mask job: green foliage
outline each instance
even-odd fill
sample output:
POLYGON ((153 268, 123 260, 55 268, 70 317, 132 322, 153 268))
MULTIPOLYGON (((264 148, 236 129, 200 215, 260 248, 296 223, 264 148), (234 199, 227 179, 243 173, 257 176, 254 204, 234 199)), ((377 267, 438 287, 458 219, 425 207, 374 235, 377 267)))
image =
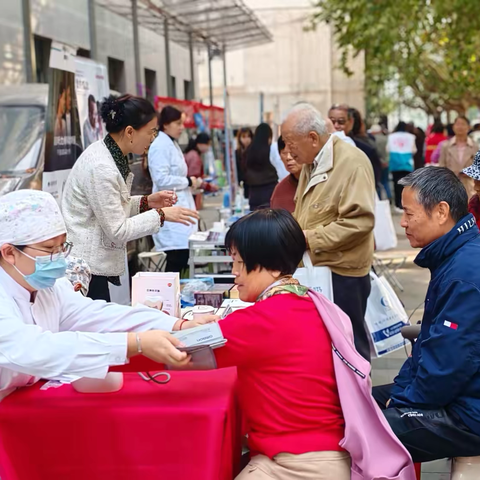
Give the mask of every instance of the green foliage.
POLYGON ((382 103, 388 105, 384 90, 385 82, 394 81, 402 95, 401 101, 408 105, 423 108, 427 113, 436 115, 443 110, 453 110, 463 113, 472 105, 480 105, 480 2, 475 0, 320 0, 316 3, 317 9, 311 20, 313 26, 324 20, 331 26, 342 53, 341 67, 346 74, 351 74, 348 67, 348 55, 364 51, 366 59, 365 65, 367 96, 372 108, 379 108, 382 103))

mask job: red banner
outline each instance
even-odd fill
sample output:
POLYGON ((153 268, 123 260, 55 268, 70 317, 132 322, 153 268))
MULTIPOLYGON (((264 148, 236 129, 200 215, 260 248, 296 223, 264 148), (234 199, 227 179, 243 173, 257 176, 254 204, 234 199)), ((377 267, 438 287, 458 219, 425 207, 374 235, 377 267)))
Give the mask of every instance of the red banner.
POLYGON ((224 129, 224 109, 220 107, 205 105, 199 102, 193 101, 182 100, 169 97, 163 97, 155 96, 155 108, 159 113, 165 106, 170 105, 184 112, 186 116, 185 123, 185 128, 196 128, 198 125, 198 117, 196 122, 195 115, 197 114, 201 115, 204 125, 211 129, 224 129))

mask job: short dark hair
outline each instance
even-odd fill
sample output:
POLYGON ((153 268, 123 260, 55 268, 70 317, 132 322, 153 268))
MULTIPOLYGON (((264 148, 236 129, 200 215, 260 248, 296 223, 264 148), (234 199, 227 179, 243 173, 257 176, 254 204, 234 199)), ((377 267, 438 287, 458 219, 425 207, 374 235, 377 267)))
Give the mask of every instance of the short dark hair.
POLYGON ((405 187, 411 187, 416 193, 418 201, 429 215, 435 206, 444 200, 450 207, 450 213, 452 218, 456 223, 468 214, 468 196, 464 186, 455 173, 449 169, 441 167, 423 167, 409 174, 400 180, 399 184, 405 187))
POLYGON ((435 121, 432 127, 431 132, 432 133, 444 133, 445 128, 443 124, 439 121, 435 121))
POLYGON ((178 109, 172 106, 168 105, 161 109, 158 119, 158 126, 160 131, 164 131, 164 127, 172 122, 180 120, 182 116, 182 112, 178 109))
POLYGON ((286 146, 282 136, 280 135, 277 141, 278 149, 279 153, 280 152, 284 150, 286 146))
POLYGON ((350 107, 349 112, 350 113, 349 118, 353 118, 354 122, 352 128, 351 133, 354 137, 360 133, 362 125, 362 120, 360 112, 356 109, 355 108, 351 108, 350 107))
POLYGON ((463 115, 458 115, 460 116, 457 116, 453 123, 454 125, 457 121, 457 120, 461 119, 464 120, 470 127, 470 121, 467 117, 463 115))
POLYGON ((346 104, 334 104, 330 107, 329 112, 333 110, 340 110, 345 111, 350 117, 350 113, 349 111, 350 109, 348 105, 346 104))
POLYGON ((395 132, 406 132, 407 130, 407 124, 403 121, 399 121, 395 129, 395 132))
POLYGON ((156 116, 156 112, 151 102, 144 98, 127 94, 117 97, 111 95, 103 101, 101 108, 101 117, 105 124, 108 133, 116 133, 121 132, 129 126, 133 127, 135 130, 139 130, 150 122, 156 116))
POLYGON ((259 267, 263 269, 274 271, 280 271, 282 275, 292 275, 297 268, 307 247, 304 234, 298 223, 288 211, 281 209, 266 209, 253 212, 234 223, 226 235, 225 244, 229 251, 237 250, 242 259, 248 273, 259 267))
POLYGON ((96 102, 95 98, 91 93, 88 97, 88 102, 89 104, 92 103, 96 104, 96 102))
POLYGON ((185 154, 191 152, 189 151, 196 150, 199 154, 198 145, 201 144, 207 145, 211 142, 210 136, 206 133, 201 132, 196 136, 198 137, 192 138, 190 139, 186 149, 185 150, 185 154))

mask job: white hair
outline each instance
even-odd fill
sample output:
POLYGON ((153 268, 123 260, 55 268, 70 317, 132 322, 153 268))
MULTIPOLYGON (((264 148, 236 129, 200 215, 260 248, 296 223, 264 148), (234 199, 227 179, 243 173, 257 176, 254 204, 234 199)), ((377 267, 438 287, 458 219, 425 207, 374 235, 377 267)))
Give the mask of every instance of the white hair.
POLYGON ((326 123, 321 114, 314 106, 308 103, 298 103, 286 114, 286 119, 295 116, 296 120, 293 129, 296 132, 302 135, 307 135, 310 131, 314 131, 320 135, 325 135, 329 133, 326 123))

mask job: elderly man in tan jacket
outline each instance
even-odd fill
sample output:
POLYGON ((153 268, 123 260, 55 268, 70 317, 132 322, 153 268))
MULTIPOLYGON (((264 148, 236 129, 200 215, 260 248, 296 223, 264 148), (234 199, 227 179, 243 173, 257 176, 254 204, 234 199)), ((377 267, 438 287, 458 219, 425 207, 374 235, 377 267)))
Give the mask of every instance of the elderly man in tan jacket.
POLYGON ((304 165, 299 181, 296 196, 296 206, 294 215, 305 233, 310 256, 314 265, 331 267, 332 273, 334 302, 351 318, 357 351, 370 361, 370 348, 364 319, 367 301, 371 288, 369 274, 373 260, 374 242, 373 238, 375 189, 373 169, 367 156, 357 148, 328 133, 327 126, 320 113, 310 104, 299 104, 293 108, 282 125, 282 134, 287 150, 297 162, 304 165))

